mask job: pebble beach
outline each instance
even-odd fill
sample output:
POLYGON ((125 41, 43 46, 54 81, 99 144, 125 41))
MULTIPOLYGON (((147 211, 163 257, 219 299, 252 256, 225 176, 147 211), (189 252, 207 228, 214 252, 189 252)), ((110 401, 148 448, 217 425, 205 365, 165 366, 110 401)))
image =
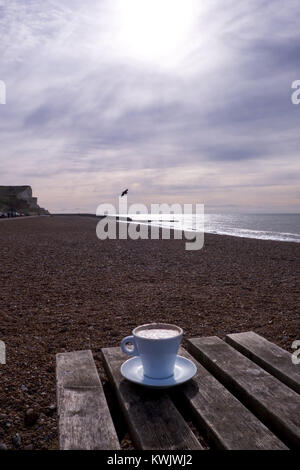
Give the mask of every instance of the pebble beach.
MULTIPOLYGON (((252 330, 291 352, 293 340, 299 339, 300 326, 299 295, 300 256, 298 243, 270 241, 206 234, 204 246, 200 251, 185 251, 185 240, 99 240, 96 235, 97 219, 92 217, 66 216, 46 216, 0 221, 0 339, 6 343, 6 365, 0 365, 0 448, 38 450, 58 448, 58 435, 56 399, 55 358, 57 353, 91 348, 102 381, 108 396, 107 378, 102 365, 101 348, 119 345, 122 338, 130 334, 133 328, 144 323, 157 322, 175 323, 183 328, 185 337, 216 335, 224 339, 225 334, 252 330)), ((123 449, 132 447, 127 431, 120 426, 119 435, 123 449)))

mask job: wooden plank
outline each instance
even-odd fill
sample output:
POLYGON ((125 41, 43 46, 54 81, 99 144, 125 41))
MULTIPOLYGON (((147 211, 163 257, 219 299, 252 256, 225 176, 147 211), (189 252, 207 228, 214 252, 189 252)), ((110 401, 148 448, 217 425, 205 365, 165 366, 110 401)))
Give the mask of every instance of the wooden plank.
POLYGON ((278 346, 252 331, 248 331, 244 333, 235 333, 226 336, 226 342, 257 364, 298 393, 300 393, 300 367, 293 363, 291 354, 278 346))
POLYGON ((283 441, 289 446, 293 448, 299 448, 300 442, 300 398, 298 394, 220 339, 216 337, 210 337, 206 338, 195 338, 188 341, 188 348, 193 355, 209 370, 257 416, 283 441))
POLYGON ((131 383, 123 378, 120 372, 121 364, 129 357, 124 355, 119 347, 102 349, 104 360, 105 369, 114 388, 132 436, 133 441, 138 449, 149 450, 183 450, 202 449, 202 447, 197 439, 186 423, 168 395, 164 390, 157 390, 149 389, 139 385, 131 383))
POLYGON ((221 449, 232 450, 282 450, 287 448, 278 438, 235 397, 207 370, 197 362, 188 352, 181 348, 180 355, 192 360, 197 364, 197 373, 192 380, 179 388, 175 392, 191 409, 200 428, 204 430, 207 439, 211 446, 221 449))
POLYGON ((293 364, 291 354, 283 349, 254 332, 249 332, 230 334, 226 336, 226 342, 232 346, 274 376, 298 393, 300 393, 300 366, 293 364))
POLYGON ((59 418, 59 433, 60 449, 65 450, 104 450, 119 449, 120 447, 118 439, 110 414, 104 393, 93 358, 92 354, 90 350, 62 353, 56 355, 57 392, 59 418))

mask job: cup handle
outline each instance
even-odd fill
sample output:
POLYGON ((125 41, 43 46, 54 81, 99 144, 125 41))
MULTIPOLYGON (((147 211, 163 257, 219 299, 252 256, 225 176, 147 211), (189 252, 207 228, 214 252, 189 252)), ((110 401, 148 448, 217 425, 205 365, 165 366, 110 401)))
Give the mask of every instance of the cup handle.
POLYGON ((121 348, 123 352, 130 356, 137 356, 139 355, 137 347, 134 336, 128 336, 124 338, 123 339, 121 342, 121 348), (132 343, 134 347, 133 349, 128 349, 126 346, 127 343, 132 343))

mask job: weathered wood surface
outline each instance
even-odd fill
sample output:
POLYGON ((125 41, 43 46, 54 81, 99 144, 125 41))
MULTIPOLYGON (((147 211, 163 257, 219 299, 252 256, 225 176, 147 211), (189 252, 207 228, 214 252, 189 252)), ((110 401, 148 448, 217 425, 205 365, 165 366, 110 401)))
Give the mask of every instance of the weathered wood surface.
POLYGON ((300 393, 300 365, 293 364, 291 354, 273 343, 272 343, 254 332, 249 332, 230 334, 226 336, 226 342, 266 370, 271 374, 287 385, 298 393, 300 393))
POLYGON ((107 404, 102 385, 99 378, 92 354, 90 350, 56 354, 57 394, 59 418, 59 427, 60 449, 65 450, 91 450, 120 449, 119 443, 107 404))
POLYGON ((188 348, 193 355, 209 370, 255 414, 289 446, 293 448, 299 448, 300 444, 300 399, 299 395, 277 379, 217 337, 195 338, 188 340, 188 348))
POLYGON ((164 390, 153 390, 131 383, 123 378, 120 372, 120 368, 122 364, 128 357, 124 355, 119 347, 102 349, 105 368, 110 380, 114 387, 122 410, 129 427, 134 442, 137 448, 145 450, 183 450, 202 449, 202 447, 197 439, 186 423, 168 395, 164 390))
POLYGON ((207 370, 197 362, 188 352, 181 348, 180 355, 192 360, 197 364, 197 373, 192 380, 178 388, 175 393, 179 395, 179 398, 184 400, 191 409, 200 428, 204 430, 208 441, 212 447, 216 447, 220 449, 235 450, 271 450, 288 449, 258 418, 257 418, 236 398, 207 370))

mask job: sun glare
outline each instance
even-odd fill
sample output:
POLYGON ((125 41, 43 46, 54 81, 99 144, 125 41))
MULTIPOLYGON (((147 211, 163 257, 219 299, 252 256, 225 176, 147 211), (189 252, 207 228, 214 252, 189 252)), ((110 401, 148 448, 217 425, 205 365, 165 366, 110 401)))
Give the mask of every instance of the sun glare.
POLYGON ((176 61, 186 53, 190 46, 190 38, 196 14, 195 0, 120 0, 117 4, 115 14, 117 18, 118 40, 118 46, 122 52, 124 54, 138 60, 153 62, 158 62, 167 64, 176 61))

